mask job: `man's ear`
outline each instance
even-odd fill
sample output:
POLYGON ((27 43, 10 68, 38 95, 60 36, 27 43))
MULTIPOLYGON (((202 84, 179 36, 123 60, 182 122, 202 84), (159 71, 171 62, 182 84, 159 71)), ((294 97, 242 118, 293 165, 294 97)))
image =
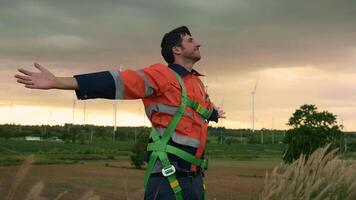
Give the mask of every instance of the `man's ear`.
POLYGON ((181 47, 177 46, 174 46, 172 49, 173 54, 180 55, 182 50, 181 47))

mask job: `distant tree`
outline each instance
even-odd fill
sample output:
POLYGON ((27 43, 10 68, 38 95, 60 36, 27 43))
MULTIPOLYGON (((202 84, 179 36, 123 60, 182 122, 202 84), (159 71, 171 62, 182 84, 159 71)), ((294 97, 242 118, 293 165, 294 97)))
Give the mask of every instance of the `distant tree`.
MULTIPOLYGON (((305 154, 307 159, 317 148, 322 147, 329 143, 333 144, 330 150, 336 148, 344 146, 344 133, 340 130, 344 127, 338 124, 336 120, 336 115, 326 111, 321 112, 317 111, 317 107, 313 105, 304 104, 298 109, 294 112, 292 117, 289 118, 289 122, 286 124, 292 127, 291 129, 287 130, 286 135, 284 139, 284 143, 288 145, 284 152, 283 159, 285 162, 289 163, 299 158, 300 154, 305 154)), ((343 151, 343 148, 340 148, 340 151, 343 151)))
POLYGON ((79 144, 86 144, 87 142, 87 132, 86 134, 85 130, 82 130, 77 136, 77 137, 79 144))
POLYGON ((81 132, 81 127, 77 125, 76 125, 72 127, 71 126, 69 133, 70 131, 70 135, 72 143, 75 143, 78 138, 78 136, 81 132))
POLYGON ((4 137, 4 138, 8 139, 5 135, 5 134, 4 130, 0 127, 0 137, 4 137))
POLYGON ((259 131, 252 132, 251 130, 247 135, 246 137, 248 145, 249 144, 260 144, 261 142, 260 137, 260 133, 257 132, 259 131))
POLYGON ((141 129, 140 132, 137 137, 137 141, 134 145, 133 149, 132 150, 132 155, 130 156, 131 160, 131 165, 135 166, 137 169, 141 169, 143 165, 144 165, 146 160, 147 150, 146 150, 149 138, 149 131, 144 129, 141 129))
POLYGON ((10 139, 11 136, 14 135, 13 132, 13 130, 9 129, 1 128, 0 126, 0 137, 4 137, 6 140, 10 139))

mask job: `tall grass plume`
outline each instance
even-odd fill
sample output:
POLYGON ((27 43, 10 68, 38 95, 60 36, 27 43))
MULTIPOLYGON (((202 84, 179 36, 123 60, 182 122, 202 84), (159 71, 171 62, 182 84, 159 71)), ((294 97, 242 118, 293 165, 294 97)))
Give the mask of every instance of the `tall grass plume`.
POLYGON ((267 172, 265 178, 264 189, 261 196, 261 200, 290 200, 295 199, 312 200, 351 200, 356 199, 356 163, 354 162, 342 160, 335 154, 337 150, 330 151, 330 144, 323 148, 320 148, 313 152, 308 159, 303 155, 302 155, 290 165, 286 165, 282 164, 274 168, 270 175, 267 172))

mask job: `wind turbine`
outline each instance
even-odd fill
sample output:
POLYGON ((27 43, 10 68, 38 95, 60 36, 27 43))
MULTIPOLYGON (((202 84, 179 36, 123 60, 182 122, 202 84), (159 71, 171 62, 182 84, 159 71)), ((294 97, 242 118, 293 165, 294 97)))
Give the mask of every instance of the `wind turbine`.
POLYGON ((72 123, 74 126, 75 113, 75 109, 76 101, 77 100, 73 99, 72 106, 72 123))
POLYGON ((85 127, 86 123, 86 100, 83 101, 84 105, 83 110, 83 114, 84 120, 83 118, 84 124, 85 127))
MULTIPOLYGON (((113 106, 114 116, 114 122, 113 137, 113 142, 115 139, 115 135, 117 128, 117 100, 114 100, 113 106)), ((119 72, 123 71, 122 70, 122 66, 120 63, 119 68, 119 72)))
POLYGON ((255 128, 255 109, 254 111, 255 104, 254 106, 255 102, 254 103, 255 99, 255 96, 257 87, 258 81, 256 80, 255 86, 253 91, 251 92, 252 98, 252 132, 254 132, 255 128))
POLYGON ((117 119, 117 101, 114 101, 113 105, 114 117, 114 122, 113 137, 113 141, 115 141, 115 135, 117 127, 116 123, 117 119))

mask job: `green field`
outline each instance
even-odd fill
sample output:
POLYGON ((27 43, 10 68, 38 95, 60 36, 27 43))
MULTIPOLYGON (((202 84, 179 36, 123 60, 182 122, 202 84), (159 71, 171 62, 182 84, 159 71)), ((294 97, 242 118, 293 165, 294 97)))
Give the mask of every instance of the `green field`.
MULTIPOLYGON (((143 199, 143 180, 144 170, 138 170, 131 166, 129 156, 134 145, 133 141, 97 141, 87 144, 68 143, 41 141, 8 140, 0 139, 0 196, 7 192, 14 181, 15 176, 24 160, 29 154, 34 155, 34 163, 21 183, 14 199, 25 199, 35 184, 39 182, 44 184, 41 195, 47 199, 56 199, 58 195, 63 194, 62 199, 79 199, 86 193, 91 191, 102 199, 143 199)), ((206 154, 209 158, 209 167, 205 180, 208 190, 208 199, 258 199, 263 187, 265 174, 270 171, 281 162, 281 158, 285 144, 242 144, 238 143, 226 144, 218 144, 216 138, 211 138, 206 148, 206 154)), ((355 157, 355 153, 349 152, 348 157, 355 157)))
MULTIPOLYGON (((132 141, 96 141, 90 144, 79 144, 55 142, 37 141, 11 140, 6 140, 0 139, 0 165, 7 165, 20 164, 26 155, 31 154, 36 154, 36 159, 35 164, 47 164, 74 163, 82 161, 95 160, 123 160, 128 159, 134 144, 132 141)), ((268 144, 264 145, 254 144, 223 144, 209 143, 206 148, 206 157, 213 158, 239 160, 260 160, 279 159, 282 154, 284 146, 283 144, 268 144)))

